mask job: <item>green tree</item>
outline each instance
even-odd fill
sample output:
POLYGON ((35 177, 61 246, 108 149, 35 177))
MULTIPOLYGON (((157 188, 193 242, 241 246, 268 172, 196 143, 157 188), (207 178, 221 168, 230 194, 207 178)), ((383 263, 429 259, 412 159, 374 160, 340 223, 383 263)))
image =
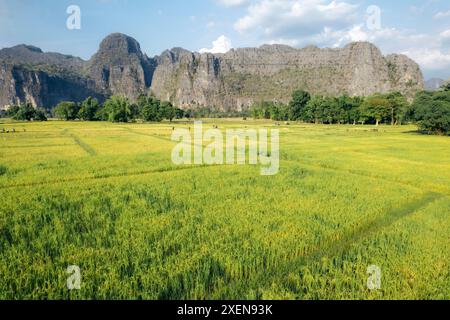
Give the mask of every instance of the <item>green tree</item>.
POLYGON ((97 116, 97 112, 98 112, 100 106, 96 98, 88 97, 87 99, 82 102, 81 107, 78 114, 78 118, 79 118, 86 121, 94 121, 98 120, 97 116))
POLYGON ((361 121, 361 116, 362 118, 361 111, 361 106, 364 101, 365 100, 361 97, 355 96, 357 97, 352 97, 350 98, 351 108, 347 111, 348 115, 348 122, 351 124, 356 125, 356 123, 361 121))
POLYGON ((352 107, 349 103, 349 99, 347 95, 342 95, 335 98, 334 108, 333 112, 334 114, 334 119, 338 124, 342 124, 344 122, 348 122, 348 115, 347 111, 352 107))
POLYGON ((143 120, 146 121, 155 122, 159 122, 162 120, 162 116, 160 108, 160 102, 156 97, 152 96, 140 96, 138 99, 138 105, 140 109, 140 114, 143 120))
POLYGON ((105 112, 110 122, 129 122, 132 118, 132 114, 128 100, 122 96, 114 95, 109 98, 104 104, 105 112))
POLYGON ((260 100, 259 103, 255 104, 254 109, 256 110, 257 114, 256 120, 257 119, 271 119, 271 114, 273 103, 268 101, 260 100))
POLYGON ((15 120, 26 121, 30 121, 34 119, 36 114, 36 110, 35 109, 32 105, 31 103, 23 103, 19 108, 17 112, 13 117, 15 120))
POLYGON ((176 116, 176 110, 170 102, 164 101, 166 102, 162 102, 160 106, 161 110, 161 113, 163 118, 169 120, 171 123, 176 116))
POLYGON ((47 120, 46 110, 42 108, 37 108, 35 112, 34 120, 39 121, 47 121, 48 119, 47 120))
POLYGON ((99 105, 98 109, 95 115, 95 118, 99 121, 107 121, 109 120, 109 116, 108 111, 105 107, 104 103, 103 105, 99 105))
POLYGON ((327 124, 332 124, 336 121, 336 117, 335 115, 337 106, 336 105, 336 99, 332 97, 325 97, 323 100, 322 104, 323 116, 324 122, 329 123, 327 124))
POLYGON ((391 125, 396 125, 400 123, 404 117, 407 109, 408 107, 408 103, 406 98, 399 92, 393 92, 388 94, 384 97, 388 100, 389 104, 388 105, 390 120, 391 118, 391 125))
POLYGON ((442 91, 440 92, 421 92, 417 94, 409 112, 410 118, 418 124, 420 129, 430 134, 446 135, 450 134, 450 91, 442 91))
POLYGON ((292 99, 289 105, 290 110, 289 111, 289 117, 291 121, 296 121, 300 120, 304 116, 304 112, 307 104, 310 99, 311 99, 311 95, 307 92, 302 90, 295 90, 292 96, 292 99))
POLYGON ((179 119, 183 119, 185 114, 184 112, 185 111, 179 108, 176 108, 176 118, 179 119))
POLYGON ((258 105, 253 105, 251 109, 252 117, 255 119, 260 119, 261 117, 261 110, 258 105))
POLYGON ((78 115, 80 108, 78 104, 74 102, 69 101, 65 101, 60 103, 55 107, 54 112, 55 116, 61 119, 68 121, 76 120, 78 117, 78 115))
POLYGON ((304 116, 304 120, 309 122, 313 122, 317 124, 325 122, 324 121, 324 98, 325 97, 317 95, 319 96, 313 96, 308 102, 305 109, 304 116))
POLYGON ((130 103, 131 118, 132 120, 136 119, 140 117, 140 109, 137 103, 132 103, 131 105, 130 103))
POLYGON ((13 118, 17 113, 18 112, 20 107, 16 105, 10 107, 9 108, 6 112, 6 116, 9 117, 13 118))
POLYGON ((362 105, 362 113, 368 118, 373 118, 378 126, 381 121, 386 118, 389 117, 391 108, 390 109, 390 104, 389 100, 384 97, 379 95, 375 95, 366 99, 362 105))
POLYGON ((194 111, 192 109, 188 109, 184 111, 184 117, 188 119, 190 119, 194 118, 195 114, 194 116, 194 111))

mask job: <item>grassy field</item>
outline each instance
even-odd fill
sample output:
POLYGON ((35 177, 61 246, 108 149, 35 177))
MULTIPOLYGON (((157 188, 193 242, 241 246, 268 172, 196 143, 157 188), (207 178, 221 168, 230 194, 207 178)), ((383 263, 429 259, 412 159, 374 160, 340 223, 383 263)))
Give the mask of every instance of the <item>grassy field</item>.
MULTIPOLYGON (((2 121, 0 128, 15 129, 16 133, 0 134, 0 299, 367 299, 450 299, 450 137, 416 135, 414 127, 381 127, 375 132, 372 127, 344 126, 288 125, 280 126, 280 170, 277 176, 260 176, 258 166, 174 166, 170 160, 174 143, 170 141, 173 124, 121 124, 73 122, 13 123, 2 121), (79 265, 82 277, 81 290, 68 291, 66 284, 68 265, 79 265), (381 290, 367 289, 367 267, 375 264, 382 269, 381 290)), ((230 120, 205 120, 204 127, 264 127, 275 128, 274 123, 230 120)), ((178 122, 175 127, 188 127, 178 122)))

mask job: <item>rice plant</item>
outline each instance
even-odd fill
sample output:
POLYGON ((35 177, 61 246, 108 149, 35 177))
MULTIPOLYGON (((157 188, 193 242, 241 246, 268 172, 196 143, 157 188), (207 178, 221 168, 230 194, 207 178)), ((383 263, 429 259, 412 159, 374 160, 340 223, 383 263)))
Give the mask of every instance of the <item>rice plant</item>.
MULTIPOLYGON (((450 138, 414 134, 411 127, 380 127, 378 131, 356 126, 328 126, 297 124, 280 126, 280 170, 277 176, 260 176, 258 167, 250 166, 177 166, 171 163, 171 150, 175 144, 170 138, 174 126, 187 128, 193 124, 180 122, 173 124, 121 124, 50 121, 46 123, 6 123, 5 127, 16 128, 16 134, 0 136, 0 299, 450 299, 450 138), (81 273, 81 290, 67 290, 67 267, 71 265, 79 266, 81 273), (367 267, 376 264, 382 271, 381 286, 377 291, 367 288, 367 267)), ((276 127, 273 122, 225 120, 205 121, 204 128, 276 127)))

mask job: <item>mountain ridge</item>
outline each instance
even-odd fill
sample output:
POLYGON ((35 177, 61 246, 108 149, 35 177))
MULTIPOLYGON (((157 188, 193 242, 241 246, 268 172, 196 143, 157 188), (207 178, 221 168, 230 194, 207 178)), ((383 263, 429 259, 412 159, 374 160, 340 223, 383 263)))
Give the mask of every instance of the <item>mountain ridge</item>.
POLYGON ((100 42, 98 51, 88 60, 57 53, 47 53, 34 46, 22 45, 0 50, 0 107, 30 101, 33 105, 51 107, 61 101, 71 99, 78 101, 90 96, 103 100, 111 94, 122 94, 133 100, 141 94, 151 93, 163 100, 167 100, 182 108, 212 107, 223 110, 241 110, 260 100, 287 102, 295 89, 305 89, 313 94, 336 95, 344 93, 351 95, 368 95, 378 92, 399 91, 409 96, 422 89, 424 85, 422 72, 417 64, 407 56, 396 54, 384 56, 376 46, 368 42, 352 42, 341 48, 321 48, 310 46, 300 49, 278 44, 268 44, 255 48, 237 48, 221 54, 199 53, 176 47, 150 58, 141 49, 139 42, 133 38, 120 33, 112 33, 100 42))

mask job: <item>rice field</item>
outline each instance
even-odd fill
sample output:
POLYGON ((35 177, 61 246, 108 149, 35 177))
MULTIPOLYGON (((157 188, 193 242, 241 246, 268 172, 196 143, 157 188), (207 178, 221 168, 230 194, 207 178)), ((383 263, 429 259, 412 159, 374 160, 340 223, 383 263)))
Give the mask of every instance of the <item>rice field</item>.
POLYGON ((193 124, 118 124, 50 121, 46 123, 14 123, 2 120, 0 128, 15 129, 16 133, 0 134, 0 299, 329 299, 450 299, 450 138, 418 135, 413 126, 389 127, 329 126, 297 124, 276 126, 270 121, 204 120, 204 128, 276 128, 280 130, 280 171, 276 176, 261 176, 257 166, 220 165, 208 166, 175 166, 171 160, 173 127, 186 128, 193 124), (79 266, 81 273, 81 290, 67 290, 67 267, 72 265, 79 266), (381 273, 380 289, 370 290, 367 285, 368 266, 379 266, 381 273))

